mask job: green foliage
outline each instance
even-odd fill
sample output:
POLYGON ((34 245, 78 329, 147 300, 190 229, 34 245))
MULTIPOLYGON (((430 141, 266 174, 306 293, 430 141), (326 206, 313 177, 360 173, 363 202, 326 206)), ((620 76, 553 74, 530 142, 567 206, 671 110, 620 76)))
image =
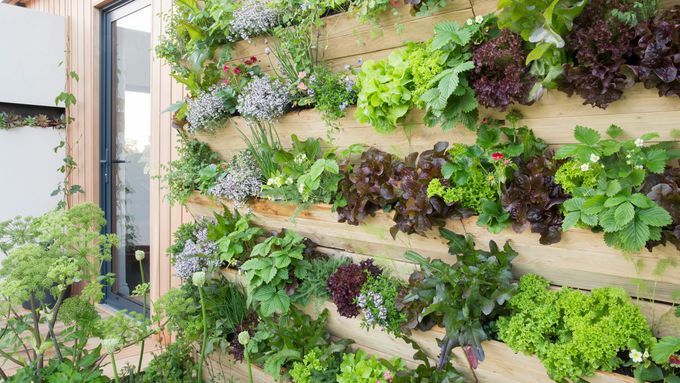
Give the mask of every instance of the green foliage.
MULTIPOLYGON (((208 341, 206 350, 208 354, 215 350, 226 351, 229 345, 229 340, 240 323, 245 319, 249 312, 246 295, 241 287, 223 278, 209 280, 202 288, 204 293, 204 302, 207 315, 208 341)), ((189 283, 185 283, 181 287, 172 289, 154 302, 154 314, 157 320, 167 320, 166 329, 177 334, 179 339, 186 343, 196 342, 201 339, 203 331, 203 324, 201 315, 200 296, 197 287, 189 283)))
POLYGON ((577 161, 567 161, 558 170, 555 175, 555 181, 568 193, 572 195, 576 194, 577 189, 581 187, 591 189, 597 186, 599 177, 603 167, 598 163, 593 163, 585 171, 581 169, 581 164, 577 161))
POLYGON ((294 383, 336 383, 336 376, 340 371, 340 366, 343 354, 339 352, 331 353, 326 352, 318 347, 313 349, 305 355, 302 361, 298 361, 294 363, 290 371, 290 375, 294 383))
POLYGON ((304 259, 299 262, 295 270, 295 275, 297 279, 301 281, 292 297, 293 300, 299 303, 305 307, 312 298, 327 299, 330 297, 327 288, 328 278, 341 266, 350 263, 350 259, 342 257, 338 258, 334 257, 318 257, 313 259, 304 259))
POLYGON ((214 173, 218 169, 216 167, 203 170, 205 168, 219 163, 219 155, 211 150, 208 145, 197 140, 181 138, 180 143, 177 149, 178 159, 162 166, 163 171, 165 172, 161 179, 166 185, 168 189, 166 197, 168 201, 172 204, 178 203, 182 204, 186 203, 195 190, 201 190, 206 191, 216 180, 205 176, 207 176, 206 172, 214 173))
POLYGON ((363 317, 361 325, 369 331, 377 326, 390 333, 398 337, 402 335, 402 327, 408 319, 406 313, 400 312, 397 307, 397 302, 400 297, 405 287, 402 281, 396 278, 390 277, 383 273, 377 276, 369 274, 366 282, 362 285, 360 294, 357 298, 357 305, 362 309, 363 317))
POLYGON ((214 215, 215 222, 208 225, 208 238, 216 242, 218 249, 218 255, 221 261, 230 266, 235 266, 245 261, 250 254, 254 246, 257 239, 264 234, 263 230, 250 224, 250 215, 241 215, 236 209, 233 213, 225 206, 223 213, 214 215))
POLYGON ((162 353, 155 355, 144 371, 142 382, 147 383, 163 382, 170 383, 192 383, 196 381, 195 373, 196 369, 195 362, 192 356, 193 352, 192 348, 186 343, 182 342, 176 342, 169 345, 162 353))
POLYGON ((292 308, 288 313, 277 318, 264 318, 258 325, 256 332, 246 347, 249 354, 254 356, 253 361, 264 368, 265 372, 277 379, 286 375, 281 369, 290 367, 296 362, 302 362, 305 355, 315 349, 320 348, 325 356, 338 352, 344 352, 350 342, 343 340, 334 343, 326 329, 326 323, 329 311, 325 310, 314 320, 296 308, 292 308))
POLYGON ((303 258, 303 253, 305 249, 304 238, 292 231, 282 231, 279 235, 273 236, 258 244, 254 247, 250 255, 250 259, 240 266, 245 275, 248 291, 248 303, 254 303, 262 317, 269 317, 277 313, 284 314, 290 312, 291 300, 287 292, 288 286, 293 282, 294 272, 303 258))
POLYGON ((425 104, 421 97, 424 93, 432 88, 433 84, 433 80, 443 69, 443 55, 441 50, 429 51, 429 43, 409 43, 407 51, 408 59, 413 79, 413 98, 415 105, 419 108, 423 109, 425 104))
POLYGON ((196 235, 195 237, 196 227, 197 223, 187 223, 181 224, 173 234, 173 241, 172 245, 168 248, 167 252, 173 257, 182 252, 184 248, 185 243, 189 240, 196 241, 196 235))
POLYGON ((485 17, 482 23, 471 22, 462 27, 458 23, 451 21, 437 24, 434 29, 434 37, 429 44, 428 50, 432 56, 441 56, 440 63, 443 69, 428 83, 429 89, 420 96, 418 103, 424 106, 426 113, 424 120, 428 126, 441 125, 443 130, 449 130, 461 124, 470 129, 475 129, 478 117, 478 103, 475 96, 475 92, 469 83, 467 72, 474 68, 471 51, 471 45, 481 42, 484 37, 495 22, 495 16, 485 17))
POLYGON ((291 88, 294 93, 295 103, 300 106, 310 105, 315 99, 307 93, 309 80, 308 76, 315 72, 315 68, 318 60, 318 36, 313 32, 314 18, 308 17, 301 20, 300 24, 294 25, 277 27, 273 34, 275 38, 271 51, 278 61, 278 70, 282 78, 286 79, 291 88))
MULTIPOLYGON (((100 356, 100 347, 96 347, 93 351, 84 351, 82 356, 76 363, 69 359, 64 359, 62 362, 57 359, 51 359, 43 371, 44 383, 108 383, 111 381, 108 377, 104 376, 103 372, 98 366, 98 360, 100 356)), ((17 371, 8 381, 8 383, 35 383, 35 370, 31 367, 26 367, 17 371)))
POLYGON ((626 350, 630 339, 642 343, 653 336, 645 318, 623 290, 616 288, 605 288, 595 289, 589 294, 567 288, 556 291, 549 289, 549 282, 541 277, 533 275, 528 275, 521 278, 519 292, 508 302, 513 314, 498 320, 499 337, 514 350, 536 355, 541 359, 551 378, 559 382, 568 381, 578 381, 583 377, 591 376, 596 370, 613 371, 623 364, 617 353, 626 350))
POLYGON ((412 77, 406 49, 402 49, 391 53, 387 59, 377 61, 373 60, 368 60, 364 62, 358 75, 358 82, 359 92, 357 102, 357 110, 355 116, 362 123, 370 123, 379 133, 388 133, 393 131, 397 128, 397 124, 403 120, 412 103, 412 77))
POLYGON ((324 152, 321 148, 323 142, 316 138, 309 138, 303 141, 299 140, 296 135, 292 135, 292 148, 288 150, 279 149, 274 152, 273 160, 278 168, 275 174, 267 180, 267 184, 262 187, 262 195, 271 199, 295 202, 303 204, 322 203, 332 203, 338 193, 338 184, 342 177, 340 173, 334 150, 324 152))
POLYGON ((250 154, 254 159, 261 171, 265 179, 273 178, 278 171, 278 165, 274 158, 275 153, 282 148, 278 135, 274 126, 270 122, 256 121, 249 121, 247 125, 250 131, 249 137, 240 130, 239 131, 247 147, 250 154))
POLYGON ((202 91, 206 91, 219 81, 222 71, 221 64, 230 59, 232 47, 227 40, 232 12, 238 7, 239 2, 223 0, 209 0, 205 1, 191 0, 176 0, 173 11, 164 15, 167 26, 165 32, 155 50, 156 56, 169 63, 171 76, 186 87, 191 95, 196 96, 202 91))
MULTIPOLYGON (((579 16, 589 2, 585 0, 534 0, 528 1, 500 0, 498 4, 499 9, 498 24, 500 28, 507 28, 520 35, 523 39, 531 44, 532 51, 527 55, 527 64, 532 63, 531 73, 543 79, 542 86, 549 89, 556 88, 556 80, 563 72, 562 66, 569 60, 563 50, 565 43, 564 37, 573 27, 574 19, 579 16)), ((532 93, 533 99, 537 98, 541 92, 535 89, 532 93)))
POLYGON ((314 97, 314 108, 322 113, 323 118, 328 126, 332 128, 337 127, 336 121, 346 115, 346 109, 351 105, 356 104, 357 98, 357 88, 355 82, 349 78, 350 72, 333 72, 328 65, 318 64, 314 70, 313 78, 310 77, 308 86, 314 97))
POLYGON ((397 10, 389 0, 372 0, 368 1, 364 0, 349 0, 350 4, 350 12, 355 13, 360 21, 365 22, 370 22, 377 24, 378 17, 385 12, 391 9, 394 13, 397 10))
POLYGON ((403 361, 397 358, 388 363, 392 368, 388 368, 385 364, 374 356, 367 355, 365 351, 360 349, 353 353, 347 353, 343 355, 342 363, 340 367, 340 372, 337 376, 337 383, 373 383, 385 380, 389 381, 388 376, 393 376, 400 371, 405 370, 405 365, 403 361))
POLYGON ((489 338, 485 326, 495 319, 502 311, 504 303, 514 295, 516 287, 512 280, 511 262, 518 255, 507 242, 501 251, 493 240, 489 244, 490 251, 476 250, 472 236, 464 237, 441 227, 440 233, 448 242, 450 254, 456 257, 456 262, 453 266, 443 261, 427 259, 413 252, 407 252, 405 258, 419 265, 421 270, 413 273, 410 280, 417 281, 403 300, 404 304, 415 308, 420 322, 430 321, 445 327, 446 335, 443 344, 440 366, 448 359, 450 350, 458 346, 472 346, 479 360, 483 360, 481 342, 489 338))
POLYGON ((492 233, 498 234, 504 229, 509 226, 510 214, 509 212, 505 211, 501 202, 487 199, 483 199, 481 202, 481 209, 477 223, 478 226, 485 227, 492 233))
POLYGON ((594 228, 600 228, 604 231, 607 244, 622 250, 632 252, 640 251, 648 241, 659 241, 663 227, 673 223, 669 213, 645 195, 639 192, 646 176, 650 173, 662 174, 666 165, 674 156, 671 143, 662 143, 650 146, 644 146, 645 141, 655 138, 658 134, 647 134, 635 140, 616 140, 622 133, 620 128, 613 126, 607 131, 610 139, 602 139, 599 132, 589 128, 578 126, 575 130, 575 137, 579 144, 565 145, 558 150, 556 157, 578 162, 582 171, 589 171, 591 166, 604 169, 599 172, 597 186, 582 185, 574 190, 573 198, 563 203, 566 214, 562 229, 566 230, 579 224, 594 228))

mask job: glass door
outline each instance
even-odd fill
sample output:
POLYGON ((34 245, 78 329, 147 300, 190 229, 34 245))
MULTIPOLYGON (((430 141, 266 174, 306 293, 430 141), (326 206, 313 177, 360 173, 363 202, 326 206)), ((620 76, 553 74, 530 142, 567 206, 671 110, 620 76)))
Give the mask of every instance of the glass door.
POLYGON ((149 171, 151 112, 150 77, 151 61, 151 36, 152 14, 149 0, 137 0, 116 3, 104 11, 102 30, 102 99, 101 170, 101 202, 107 218, 107 231, 118 235, 121 245, 113 251, 111 262, 104 266, 104 273, 114 273, 116 277, 114 284, 107 288, 105 301, 115 307, 141 311, 142 298, 131 295, 137 285, 149 279, 150 213, 150 176, 149 171), (143 261, 143 277, 134 253, 139 250, 144 251, 146 255, 143 261))

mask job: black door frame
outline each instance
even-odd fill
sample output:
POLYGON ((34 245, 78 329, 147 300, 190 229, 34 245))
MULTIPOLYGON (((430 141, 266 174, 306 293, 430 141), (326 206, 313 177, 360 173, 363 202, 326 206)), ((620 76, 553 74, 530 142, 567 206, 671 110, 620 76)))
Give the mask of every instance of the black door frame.
MULTIPOLYGON (((151 0, 117 0, 101 10, 100 63, 100 141, 99 145, 100 151, 100 206, 105 213, 106 218, 105 233, 112 233, 113 229, 111 217, 113 212, 112 202, 113 192, 112 172, 114 163, 121 163, 114 160, 111 148, 113 143, 112 110, 114 91, 112 87, 113 83, 112 63, 113 55, 113 35, 112 24, 118 20, 151 5, 151 0)), ((142 312, 142 305, 113 293, 111 286, 106 285, 104 291, 104 302, 118 309, 125 309, 131 311, 142 312)), ((107 261, 102 266, 102 274, 112 273, 112 261, 107 261)), ((147 317, 150 311, 148 307, 146 313, 147 317)))

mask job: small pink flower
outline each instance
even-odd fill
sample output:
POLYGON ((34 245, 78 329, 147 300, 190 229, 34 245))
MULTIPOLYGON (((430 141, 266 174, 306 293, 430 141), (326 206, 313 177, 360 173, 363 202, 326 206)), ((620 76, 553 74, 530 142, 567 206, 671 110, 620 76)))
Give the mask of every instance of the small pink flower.
POLYGON ((510 160, 509 159, 505 159, 504 161, 504 165, 506 165, 506 166, 510 164, 510 160))
POLYGON ((307 75, 305 71, 302 71, 298 73, 298 78, 301 79, 305 78, 307 75))
POLYGON ((308 88, 305 83, 301 82, 297 85, 298 90, 304 91, 308 90, 308 88))
POLYGON ((676 355, 671 355, 668 361, 671 367, 680 367, 680 356, 676 355))
POLYGON ((223 67, 223 71, 226 72, 230 71, 229 70, 228 64, 227 66, 226 63, 223 67))
POLYGON ((241 69, 237 67, 233 69, 233 73, 237 75, 241 73, 241 69))
POLYGON ((385 371, 384 376, 384 378, 388 380, 390 383, 393 379, 393 378, 390 372, 391 371, 385 371))

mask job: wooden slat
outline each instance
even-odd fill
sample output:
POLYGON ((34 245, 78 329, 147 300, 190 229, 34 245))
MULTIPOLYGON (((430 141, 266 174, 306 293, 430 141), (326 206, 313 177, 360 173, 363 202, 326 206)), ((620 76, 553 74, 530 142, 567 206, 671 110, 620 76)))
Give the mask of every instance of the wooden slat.
MULTIPOLYGON (((487 341, 483 343, 486 359, 472 372, 460 347, 453 350, 452 364, 471 381, 476 381, 482 383, 541 383, 552 382, 538 358, 534 356, 516 354, 505 344, 495 341, 487 341)), ((380 330, 367 330, 361 327, 361 316, 350 318, 343 317, 337 311, 335 305, 329 302, 319 303, 312 302, 302 310, 315 319, 326 308, 329 312, 327 327, 332 334, 338 337, 353 340, 357 346, 371 353, 381 357, 400 357, 410 365, 414 365, 413 355, 415 351, 402 340, 380 330)), ((439 352, 436 339, 441 339, 445 333, 444 329, 435 327, 429 332, 414 331, 410 336, 434 362, 438 358, 439 352)), ((597 372, 594 377, 586 378, 590 383, 634 383, 636 379, 613 373, 597 372)), ((238 276, 234 270, 224 270, 223 274, 228 278, 235 281, 242 281, 242 277, 238 276)))
MULTIPOLYGON (((680 282, 677 278, 680 268, 677 264, 671 265, 660 275, 655 274, 655 266, 661 259, 674 260, 678 251, 670 247, 658 247, 652 253, 642 252, 638 254, 624 255, 617 250, 606 246, 601 235, 584 230, 576 229, 563 233, 563 241, 550 246, 539 245, 537 234, 524 233, 520 234, 507 230, 497 235, 492 235, 476 225, 473 219, 459 221, 449 221, 447 228, 455 232, 472 234, 481 248, 486 247, 490 239, 502 243, 510 239, 512 247, 519 253, 512 266, 516 276, 532 273, 544 276, 554 284, 584 289, 607 286, 620 286, 633 296, 654 299, 664 302, 674 302, 672 294, 680 288, 680 282), (647 284, 647 289, 640 289, 640 283, 647 284)), ((259 200, 248 205, 254 214, 253 221, 269 229, 287 228, 292 229, 326 247, 341 249, 356 253, 401 260, 405 251, 412 250, 431 258, 453 261, 443 240, 435 231, 426 236, 398 234, 396 240, 390 238, 389 229, 392 225, 390 215, 380 212, 361 226, 353 226, 337 222, 337 218, 328 205, 315 205, 291 218, 296 211, 296 205, 259 200)), ((194 195, 188 206, 192 214, 200 216, 210 216, 223 209, 209 199, 194 195)))

